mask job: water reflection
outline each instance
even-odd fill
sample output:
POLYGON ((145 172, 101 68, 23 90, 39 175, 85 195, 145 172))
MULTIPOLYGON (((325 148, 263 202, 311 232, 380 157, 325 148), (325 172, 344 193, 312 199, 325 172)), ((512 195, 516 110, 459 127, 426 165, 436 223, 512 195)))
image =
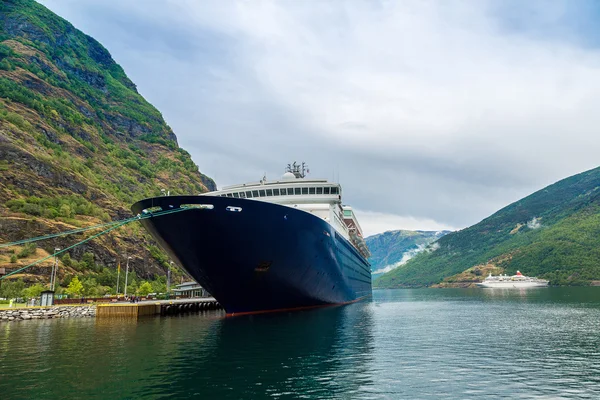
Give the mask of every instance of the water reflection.
POLYGON ((269 314, 244 317, 226 318, 213 325, 210 334, 216 339, 207 347, 199 346, 193 341, 180 344, 169 362, 172 381, 153 386, 153 392, 173 393, 177 396, 201 395, 210 398, 255 398, 267 395, 275 397, 308 395, 314 398, 334 397, 337 393, 356 393, 361 386, 372 384, 366 369, 372 357, 373 341, 371 327, 370 303, 360 303, 344 307, 333 307, 286 314, 269 314))
POLYGON ((59 398, 111 399, 132 398, 185 398, 195 396, 209 398, 469 398, 492 397, 519 398, 597 398, 600 388, 600 288, 549 288, 524 291, 445 289, 431 289, 374 291, 374 301, 301 312, 228 318, 217 312, 163 318, 111 321, 86 319, 29 321, 18 323, 0 323, 0 399, 59 398))

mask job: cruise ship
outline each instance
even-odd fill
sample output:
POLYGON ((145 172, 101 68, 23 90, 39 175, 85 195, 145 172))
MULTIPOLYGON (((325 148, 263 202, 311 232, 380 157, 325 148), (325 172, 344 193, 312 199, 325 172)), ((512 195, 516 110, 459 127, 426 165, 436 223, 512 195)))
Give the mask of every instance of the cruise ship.
POLYGON ((371 273, 368 261, 370 254, 365 242, 360 225, 352 208, 342 204, 342 186, 323 179, 306 178, 307 165, 294 163, 287 166, 286 171, 279 180, 270 181, 263 177, 261 181, 225 187, 220 190, 193 196, 163 196, 141 200, 131 207, 135 215, 182 208, 186 210, 141 220, 142 224, 176 263, 181 266, 224 307, 229 315, 305 308, 325 305, 350 303, 371 296, 371 273))
POLYGON ((477 286, 487 288, 523 288, 546 287, 548 286, 549 281, 532 277, 525 276, 518 270, 515 275, 511 276, 504 275, 494 276, 490 275, 484 279, 481 283, 477 283, 477 286))

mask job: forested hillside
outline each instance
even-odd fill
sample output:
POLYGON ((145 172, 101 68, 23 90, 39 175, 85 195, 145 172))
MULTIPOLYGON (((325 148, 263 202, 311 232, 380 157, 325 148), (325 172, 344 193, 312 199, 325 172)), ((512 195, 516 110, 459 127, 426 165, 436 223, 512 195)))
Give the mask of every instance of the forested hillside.
POLYGON ((499 267, 499 271, 512 274, 519 270, 525 274, 549 279, 554 285, 587 285, 600 280, 600 167, 586 172, 564 179, 502 209, 474 226, 445 236, 437 241, 433 247, 413 259, 403 266, 381 277, 375 284, 382 287, 395 287, 432 285, 475 266, 499 267))
MULTIPOLYGON (((3 0, 0 4, 0 240, 4 242, 101 223, 130 216, 130 205, 141 198, 160 195, 162 188, 174 194, 193 194, 215 188, 213 180, 200 173, 188 153, 178 146, 176 137, 159 112, 138 93, 135 85, 102 45, 41 5, 31 0, 3 0)), ((106 288, 97 293, 115 286, 117 262, 131 256, 133 290, 140 281, 135 275, 155 281, 168 268, 168 260, 137 224, 132 224, 110 235, 77 248, 62 258, 59 277, 61 286, 66 286, 74 276, 106 288)), ((81 239, 81 236, 43 242, 36 248, 16 247, 1 250, 0 263, 8 272, 50 252, 56 247, 62 248, 81 239)), ((31 282, 48 280, 50 261, 16 278, 31 282)))

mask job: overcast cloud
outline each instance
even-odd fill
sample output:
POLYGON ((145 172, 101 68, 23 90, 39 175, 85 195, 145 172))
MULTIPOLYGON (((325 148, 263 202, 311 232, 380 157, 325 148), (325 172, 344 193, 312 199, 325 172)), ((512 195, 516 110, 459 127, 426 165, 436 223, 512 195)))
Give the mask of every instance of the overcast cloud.
POLYGON ((367 235, 391 229, 459 229, 477 222, 500 208, 548 184, 599 165, 600 35, 595 23, 600 15, 595 2, 575 1, 467 1, 329 1, 61 0, 45 0, 41 2, 107 47, 146 98, 160 110, 202 172, 214 178, 219 186, 257 180, 266 172, 268 178, 278 178, 287 163, 294 160, 309 162, 312 177, 339 179, 344 189, 344 201, 361 211, 359 217, 367 235))

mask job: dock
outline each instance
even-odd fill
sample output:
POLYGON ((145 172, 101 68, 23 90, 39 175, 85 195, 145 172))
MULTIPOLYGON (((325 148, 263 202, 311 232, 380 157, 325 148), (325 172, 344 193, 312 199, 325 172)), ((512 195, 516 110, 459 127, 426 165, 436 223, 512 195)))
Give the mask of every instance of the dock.
POLYGON ((192 298, 190 299, 164 300, 148 301, 143 301, 136 303, 118 303, 98 304, 96 311, 96 318, 136 318, 144 316, 159 315, 164 316, 203 311, 206 310, 217 310, 222 308, 220 304, 213 298, 192 298))

